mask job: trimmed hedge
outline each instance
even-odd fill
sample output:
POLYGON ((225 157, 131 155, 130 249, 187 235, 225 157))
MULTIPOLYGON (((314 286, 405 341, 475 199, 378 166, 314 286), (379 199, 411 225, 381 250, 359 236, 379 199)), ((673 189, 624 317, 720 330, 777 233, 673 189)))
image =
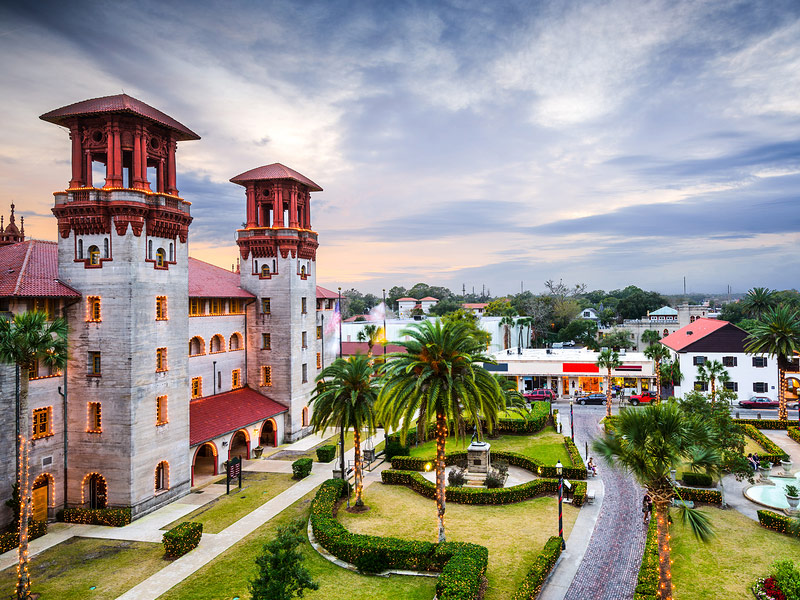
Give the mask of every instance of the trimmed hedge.
POLYGON ((296 479, 301 479, 307 477, 311 473, 313 462, 311 458, 300 458, 292 463, 293 477, 296 479))
POLYGON ((187 553, 199 545, 202 535, 203 526, 202 523, 186 521, 180 524, 164 533, 162 537, 162 541, 165 548, 165 553, 168 558, 177 558, 187 553))
MULTIPOLYGON (((4 553, 13 549, 19 548, 19 530, 13 530, 0 535, 0 553, 4 553)), ((28 525, 29 541, 39 538, 47 533, 47 523, 43 521, 38 521, 31 519, 28 525)))
POLYGON ((644 551, 635 589, 634 600, 658 600, 659 596, 658 592, 659 588, 659 560, 656 517, 652 516, 649 523, 644 551))
POLYGON ((759 429, 778 430, 787 429, 791 422, 787 420, 767 419, 733 419, 733 422, 740 425, 751 425, 759 429))
POLYGON ((324 463, 328 463, 334 459, 336 452, 336 446, 332 445, 324 445, 316 449, 316 454, 319 462, 324 463))
POLYGON ((488 563, 488 549, 482 546, 466 543, 447 542, 442 544, 351 533, 333 517, 333 511, 344 484, 344 480, 330 479, 321 485, 312 503, 310 520, 314 535, 319 543, 331 553, 340 559, 375 572, 389 568, 442 572, 437 582, 437 600, 473 600, 479 592, 488 563))
POLYGON ((115 527, 121 527, 131 523, 131 512, 130 508, 107 508, 97 509, 75 508, 68 508, 63 510, 63 518, 64 522, 96 525, 103 525, 115 527))
MULTIPOLYGON (((498 505, 514 503, 547 494, 558 494, 558 479, 537 479, 532 481, 511 487, 490 489, 466 487, 445 487, 446 501, 470 505, 498 505)), ((388 469, 381 473, 382 483, 392 485, 405 485, 421 495, 430 499, 435 499, 435 484, 429 481, 419 472, 407 470, 388 469)), ((586 482, 578 481, 573 484, 573 505, 579 507, 585 503, 587 486, 586 482)))
POLYGON ((562 539, 557 536, 552 536, 545 544, 542 551, 536 559, 512 598, 512 600, 535 600, 541 591, 542 585, 552 569, 560 555, 562 551, 562 539))
POLYGON ((787 516, 768 510, 759 510, 757 511, 759 522, 763 527, 782 533, 790 534, 790 525, 794 519, 787 516))
POLYGON ((787 434, 790 438, 799 443, 800 443, 800 430, 799 428, 795 426, 796 427, 789 427, 787 430, 787 434))
POLYGON ((713 480, 712 476, 706 473, 683 472, 681 476, 683 484, 687 486, 706 487, 711 487, 713 484, 713 480))
POLYGON ((722 503, 722 492, 716 489, 704 489, 685 487, 680 487, 675 490, 680 494, 680 498, 676 497, 677 502, 681 500, 708 504, 721 505, 722 503))
MULTIPOLYGON (((573 465, 583 465, 584 461, 577 447, 571 437, 565 435, 564 440, 565 446, 571 461, 573 465)), ((587 475, 585 473, 583 477, 585 479, 587 475)), ((583 471, 586 471, 585 467, 583 471)))
POLYGON ((765 454, 758 454, 761 461, 768 461, 774 464, 782 460, 788 460, 788 454, 754 426, 746 423, 743 427, 745 434, 753 439, 757 443, 763 447, 768 452, 765 454))

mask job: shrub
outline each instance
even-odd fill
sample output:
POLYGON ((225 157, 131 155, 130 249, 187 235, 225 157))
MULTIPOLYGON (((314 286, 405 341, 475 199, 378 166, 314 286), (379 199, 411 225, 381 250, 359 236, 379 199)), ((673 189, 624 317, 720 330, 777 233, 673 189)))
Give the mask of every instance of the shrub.
POLYGON ((751 425, 759 429, 778 430, 787 429, 790 423, 788 420, 764 419, 733 419, 733 422, 740 425, 751 425))
POLYGON ((659 564, 658 545, 656 521, 656 517, 651 517, 647 533, 646 541, 634 596, 634 600, 658 600, 659 578, 659 564))
POLYGON ((131 523, 131 512, 130 508, 107 508, 97 509, 75 508, 68 508, 64 510, 63 518, 64 522, 121 527, 131 523))
POLYGON ((683 484, 687 486, 710 487, 713 483, 712 476, 706 473, 683 472, 681 477, 683 484))
POLYGON ((562 538, 553 535, 545 544, 542 551, 536 559, 512 598, 512 600, 535 600, 538 596, 545 580, 554 566, 562 551, 562 538))
POLYGON ((324 463, 328 463, 334 459, 336 452, 336 446, 332 445, 324 445, 319 447, 316 451, 318 462, 324 463))
POLYGON ((753 425, 749 424, 744 424, 744 433, 751 438, 766 450, 766 454, 759 454, 759 458, 763 461, 768 461, 775 464, 781 460, 788 460, 788 454, 753 425))
POLYGON ((489 489, 502 488, 506 479, 501 475, 499 471, 492 469, 490 469, 486 476, 484 481, 484 485, 489 489))
POLYGON ((800 429, 797 427, 790 427, 787 429, 787 433, 790 438, 799 443, 800 443, 800 429))
POLYGON ((454 487, 461 487, 465 485, 466 481, 466 470, 457 468, 451 470, 448 474, 448 485, 454 487))
POLYGON ((399 440, 399 438, 394 435, 386 436, 385 448, 384 453, 386 460, 391 460, 396 456, 405 456, 409 454, 410 448, 410 444, 402 445, 399 440))
POLYGON ((203 526, 202 523, 192 522, 180 522, 180 524, 164 533, 162 539, 165 549, 166 556, 169 558, 177 558, 187 553, 199 545, 201 539, 203 526))
MULTIPOLYGON (((676 490, 680 495, 680 500, 717 505, 722 505, 722 494, 719 490, 713 489, 702 489, 685 487, 681 487, 676 490)), ((676 500, 680 501, 677 497, 676 500)))
POLYGON ((785 596, 787 600, 800 600, 800 572, 790 560, 780 560, 773 563, 771 567, 772 574, 778 586, 785 596))
MULTIPOLYGON (((19 546, 19 530, 13 530, 0 535, 0 554, 16 548, 19 546)), ((43 521, 38 521, 31 519, 28 524, 28 529, 29 541, 39 538, 47 533, 47 523, 43 521)))
POLYGON ((300 458, 292 463, 293 477, 296 479, 301 479, 307 477, 311 473, 313 462, 311 458, 300 458))
POLYGON ((793 521, 790 517, 768 510, 762 510, 757 511, 759 522, 763 527, 782 533, 791 534, 791 525, 793 521))

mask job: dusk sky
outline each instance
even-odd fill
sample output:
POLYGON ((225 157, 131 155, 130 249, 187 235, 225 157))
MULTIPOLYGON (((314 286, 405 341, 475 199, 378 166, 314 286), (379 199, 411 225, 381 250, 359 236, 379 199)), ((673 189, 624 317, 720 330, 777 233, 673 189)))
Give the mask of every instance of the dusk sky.
POLYGON ((66 129, 38 120, 41 113, 82 100, 124 92, 176 118, 203 138, 178 146, 178 189, 192 204, 191 255, 229 268, 237 256, 233 233, 245 219, 245 190, 227 180, 253 167, 281 161, 325 188, 312 196, 312 222, 320 237, 317 283, 379 293, 381 288, 423 282, 456 290, 489 287, 493 294, 543 290, 543 281, 552 278, 608 290, 633 284, 671 294, 681 291, 685 275, 689 291, 744 291, 753 286, 796 288, 800 265, 800 8, 798 0, 751 2, 612 1, 604 2, 303 2, 19 2, 0 8, 2 135, 0 139, 0 213, 7 215, 11 201, 24 216, 28 237, 56 240, 52 192, 68 186, 70 145, 66 129))

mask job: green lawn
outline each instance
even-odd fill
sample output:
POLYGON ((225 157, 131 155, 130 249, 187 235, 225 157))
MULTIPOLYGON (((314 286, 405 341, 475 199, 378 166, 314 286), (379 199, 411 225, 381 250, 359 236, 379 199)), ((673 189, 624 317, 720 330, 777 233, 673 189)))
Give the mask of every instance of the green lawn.
MULTIPOLYGON (((559 459, 566 466, 573 466, 565 447, 563 435, 556 433, 552 427, 547 427, 541 431, 530 435, 502 435, 496 439, 486 439, 493 451, 507 451, 519 453, 538 460, 547 465, 555 465, 559 459)), ((410 452, 411 456, 433 457, 435 453, 435 441, 430 440, 416 447, 412 446, 410 452)), ((467 438, 460 443, 448 438, 447 447, 447 452, 464 451, 469 444, 470 438, 467 438)))
MULTIPOLYGON (((541 497, 519 503, 500 506, 472 506, 448 503, 446 509, 446 532, 448 541, 474 542, 489 547, 488 587, 485 600, 506 600, 511 597, 549 537, 557 534, 558 514, 557 500, 552 497, 541 497)), ((338 516, 342 523, 353 532, 436 542, 436 504, 405 487, 374 483, 365 490, 365 502, 371 509, 365 513, 353 514, 340 510, 338 516)), ((564 526, 565 536, 569 535, 579 510, 569 504, 564 504, 564 526)))
POLYGON ((697 541, 689 530, 681 525, 676 511, 672 511, 675 522, 670 531, 672 537, 673 579, 675 587, 675 597, 684 600, 716 600, 723 598, 730 600, 752 600, 753 596, 750 587, 757 578, 768 576, 771 563, 779 559, 790 559, 798 563, 800 559, 800 540, 769 530, 734 510, 723 510, 712 507, 703 507, 710 517, 717 536, 708 545, 697 541))
POLYGON ((230 495, 223 495, 163 528, 169 529, 184 521, 193 521, 203 523, 203 532, 208 533, 218 533, 233 523, 291 486, 294 482, 291 474, 277 473, 266 473, 242 471, 242 489, 233 486, 233 481, 230 495))
MULTIPOLYGON (((164 557, 164 549, 162 544, 73 537, 31 558, 30 565, 32 592, 40 594, 42 599, 81 600, 88 598, 95 600, 112 600, 170 563, 164 557)), ((10 598, 14 593, 17 575, 15 566, 0 572, 0 598, 10 598)))
MULTIPOLYGON (((310 502, 316 492, 311 492, 240 542, 160 597, 159 600, 229 600, 237 596, 243 599, 250 598, 248 583, 255 573, 255 558, 265 542, 272 538, 277 527, 299 517, 307 521, 310 502)), ((340 568, 323 558, 306 541, 302 548, 306 566, 320 587, 318 591, 307 591, 303 597, 307 600, 431 600, 435 593, 435 578, 429 578, 393 576, 389 578, 365 576, 340 568)))

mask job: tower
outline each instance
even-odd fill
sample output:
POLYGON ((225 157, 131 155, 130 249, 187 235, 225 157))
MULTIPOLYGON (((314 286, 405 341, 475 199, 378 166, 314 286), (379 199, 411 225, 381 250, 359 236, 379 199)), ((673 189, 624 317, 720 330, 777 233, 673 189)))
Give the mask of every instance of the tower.
POLYGON ((68 308, 70 354, 67 369, 68 506, 100 507, 109 506, 130 507, 135 518, 189 491, 189 394, 187 343, 188 337, 188 231, 191 221, 190 204, 177 195, 175 154, 178 141, 200 139, 193 131, 145 103, 124 94, 82 101, 44 114, 39 118, 68 128, 72 142, 72 175, 67 190, 54 193, 59 235, 58 262, 59 278, 81 293, 80 301, 68 308))
POLYGON ((268 396, 289 407, 285 429, 287 439, 295 440, 309 432, 310 409, 308 404, 320 362, 320 330, 316 321, 316 250, 318 246, 318 235, 311 229, 310 194, 323 189, 301 174, 279 163, 250 170, 230 180, 246 188, 247 218, 245 228, 237 231, 237 241, 241 256, 240 274, 241 286, 258 298, 248 315, 248 358, 248 382, 268 396))

